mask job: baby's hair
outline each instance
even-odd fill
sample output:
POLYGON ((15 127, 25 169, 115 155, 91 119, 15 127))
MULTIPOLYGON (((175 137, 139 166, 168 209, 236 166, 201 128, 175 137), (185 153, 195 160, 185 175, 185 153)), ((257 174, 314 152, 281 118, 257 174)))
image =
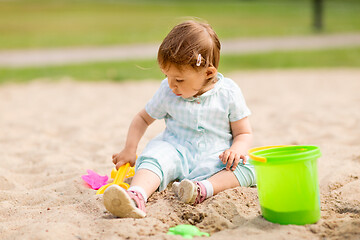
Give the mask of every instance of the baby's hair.
POLYGON ((179 24, 174 27, 165 38, 159 48, 158 55, 158 62, 161 68, 168 68, 170 63, 180 68, 183 66, 189 65, 198 70, 201 67, 213 67, 218 68, 220 56, 220 50, 221 46, 218 37, 215 32, 209 24, 199 22, 191 20, 179 24))

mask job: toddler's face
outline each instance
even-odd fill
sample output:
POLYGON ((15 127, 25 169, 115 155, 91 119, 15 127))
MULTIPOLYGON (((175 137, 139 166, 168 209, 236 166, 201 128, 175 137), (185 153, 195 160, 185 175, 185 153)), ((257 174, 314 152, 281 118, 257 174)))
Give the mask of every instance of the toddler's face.
POLYGON ((192 97, 196 95, 200 92, 205 92, 213 88, 214 84, 203 86, 207 83, 206 79, 213 76, 217 72, 215 68, 207 68, 197 71, 190 66, 185 66, 180 69, 174 65, 170 65, 170 67, 166 69, 161 69, 163 73, 167 76, 168 80, 169 86, 175 95, 180 96, 183 98, 188 98, 192 97))

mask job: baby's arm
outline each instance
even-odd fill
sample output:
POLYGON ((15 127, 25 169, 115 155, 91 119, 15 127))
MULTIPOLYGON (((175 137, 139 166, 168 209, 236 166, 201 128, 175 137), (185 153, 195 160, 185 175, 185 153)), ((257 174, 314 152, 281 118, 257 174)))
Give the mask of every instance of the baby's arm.
POLYGON ((124 164, 129 162, 131 166, 134 166, 136 159, 136 152, 138 144, 145 132, 149 125, 151 125, 155 120, 143 109, 135 116, 131 123, 128 131, 126 143, 124 149, 119 153, 112 155, 113 163, 116 164, 117 169, 124 164))
POLYGON ((230 170, 234 171, 242 158, 244 164, 246 160, 246 156, 247 152, 251 145, 252 141, 252 132, 249 120, 246 116, 245 118, 231 123, 231 129, 233 137, 233 142, 231 147, 222 153, 219 157, 222 162, 227 165, 225 170, 230 170))

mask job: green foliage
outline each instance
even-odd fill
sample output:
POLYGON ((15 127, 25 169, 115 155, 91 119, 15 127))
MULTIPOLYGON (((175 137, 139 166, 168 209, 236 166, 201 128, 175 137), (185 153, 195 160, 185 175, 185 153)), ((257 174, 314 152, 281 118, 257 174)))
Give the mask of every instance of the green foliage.
MULTIPOLYGON (((199 1, 187 0, 126 0, 36 0, 1 0, 0 5, 0 49, 58 47, 67 46, 108 45, 129 43, 160 42, 174 24, 190 17, 196 17, 206 20, 214 27, 221 39, 239 37, 253 37, 312 34, 312 7, 311 0, 242 0, 203 0, 199 1)), ((327 0, 325 4, 325 33, 339 32, 360 31, 360 1, 350 0, 341 0, 333 1, 327 0)))
POLYGON ((230 55, 224 56, 221 60, 221 65, 219 70, 224 72, 233 71, 237 69, 275 69, 298 68, 322 68, 345 67, 360 67, 360 47, 355 48, 330 49, 324 50, 315 50, 280 52, 263 53, 247 55, 230 55))
POLYGON ((163 77, 163 75, 159 69, 155 60, 140 60, 138 61, 130 61, 110 62, 92 63, 57 66, 37 67, 15 68, 0 68, 0 82, 6 81, 17 82, 26 82, 33 79, 39 79, 56 80, 69 78, 84 81, 101 81, 105 80, 118 81, 131 80, 154 79, 158 79, 163 77))

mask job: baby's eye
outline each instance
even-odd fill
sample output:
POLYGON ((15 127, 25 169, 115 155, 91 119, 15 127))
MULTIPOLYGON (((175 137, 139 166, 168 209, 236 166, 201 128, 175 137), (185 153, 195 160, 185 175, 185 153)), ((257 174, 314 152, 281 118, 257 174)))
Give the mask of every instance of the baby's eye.
POLYGON ((176 79, 176 83, 177 81, 179 83, 185 81, 181 79, 176 79))

